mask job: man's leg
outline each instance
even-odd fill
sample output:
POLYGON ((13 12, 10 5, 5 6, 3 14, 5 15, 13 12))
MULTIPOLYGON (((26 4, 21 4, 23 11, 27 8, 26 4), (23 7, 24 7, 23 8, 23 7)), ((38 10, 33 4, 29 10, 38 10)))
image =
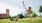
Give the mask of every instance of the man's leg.
POLYGON ((17 16, 16 21, 18 21, 19 17, 18 18, 17 16))
POLYGON ((29 16, 30 20, 32 20, 32 16, 31 15, 29 16))
POLYGON ((30 11, 28 15, 30 19, 31 21, 32 19, 32 18, 30 14, 30 11))

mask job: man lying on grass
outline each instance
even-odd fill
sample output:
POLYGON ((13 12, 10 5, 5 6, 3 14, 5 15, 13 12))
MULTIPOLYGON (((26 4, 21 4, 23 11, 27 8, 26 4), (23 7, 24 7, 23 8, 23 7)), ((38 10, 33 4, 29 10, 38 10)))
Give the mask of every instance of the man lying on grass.
MULTIPOLYGON (((25 11, 24 12, 20 14, 20 16, 16 18, 16 22, 20 17, 20 19, 24 17, 25 13, 26 14, 30 16, 30 13, 31 7, 26 8, 24 4, 24 2, 23 0, 23 4, 25 11)), ((30 18, 31 20, 31 17, 30 18)))

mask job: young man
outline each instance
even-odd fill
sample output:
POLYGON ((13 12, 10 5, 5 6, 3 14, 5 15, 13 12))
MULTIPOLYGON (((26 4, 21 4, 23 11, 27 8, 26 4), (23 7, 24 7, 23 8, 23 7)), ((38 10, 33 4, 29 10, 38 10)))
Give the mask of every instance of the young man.
MULTIPOLYGON (((30 14, 31 7, 28 7, 28 9, 25 7, 24 2, 23 0, 23 4, 25 11, 24 12, 20 14, 20 16, 16 18, 16 22, 20 17, 20 19, 24 17, 25 14, 29 14, 27 15, 30 16, 30 14)), ((31 18, 32 17, 30 17, 30 18, 31 18)))

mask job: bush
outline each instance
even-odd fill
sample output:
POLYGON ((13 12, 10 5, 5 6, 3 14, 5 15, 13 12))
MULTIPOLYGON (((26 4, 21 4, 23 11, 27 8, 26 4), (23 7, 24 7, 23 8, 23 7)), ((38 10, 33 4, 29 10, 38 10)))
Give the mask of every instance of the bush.
POLYGON ((14 18, 17 18, 17 16, 14 16, 14 18))
POLYGON ((36 17, 39 16, 35 13, 34 12, 32 17, 36 17))
POLYGON ((10 16, 7 16, 3 19, 8 19, 9 17, 10 16))

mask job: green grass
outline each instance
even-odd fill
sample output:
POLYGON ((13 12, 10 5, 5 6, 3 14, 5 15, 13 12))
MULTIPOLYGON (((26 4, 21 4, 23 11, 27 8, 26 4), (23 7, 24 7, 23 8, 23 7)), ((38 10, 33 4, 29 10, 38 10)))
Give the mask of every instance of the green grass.
POLYGON ((28 20, 30 19, 28 18, 19 19, 18 21, 13 20, 15 21, 11 21, 10 19, 0 19, 0 23, 42 23, 42 17, 38 17, 36 18, 32 18, 32 21, 28 20))

